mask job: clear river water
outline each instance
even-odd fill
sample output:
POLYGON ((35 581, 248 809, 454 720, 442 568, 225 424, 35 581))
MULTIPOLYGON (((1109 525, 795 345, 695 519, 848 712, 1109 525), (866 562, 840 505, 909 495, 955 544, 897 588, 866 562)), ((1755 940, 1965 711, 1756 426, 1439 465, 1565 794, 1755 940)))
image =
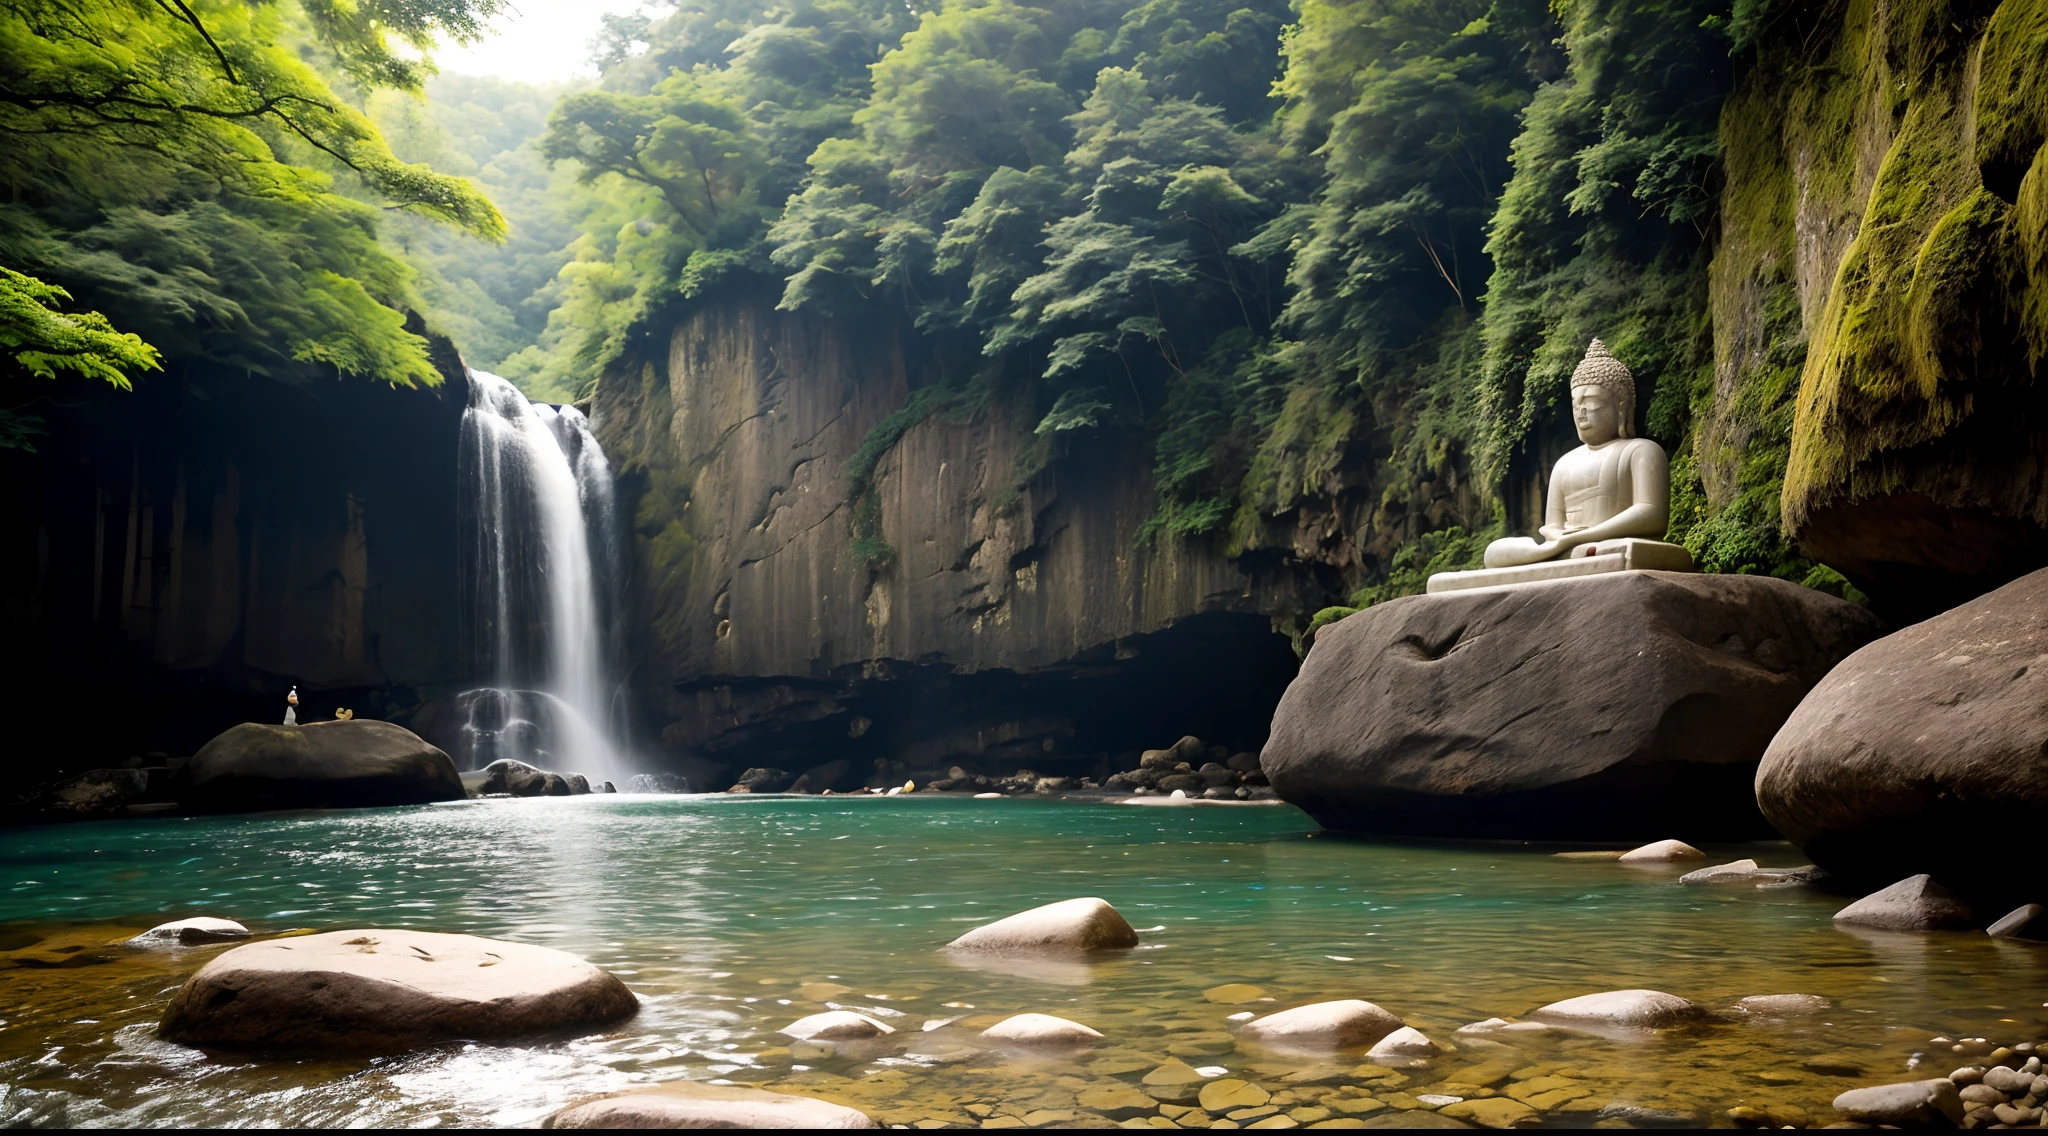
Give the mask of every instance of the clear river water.
MULTIPOLYGON (((1371 842, 1331 838, 1290 807, 1158 807, 917 795, 883 799, 607 796, 476 801, 409 809, 95 823, 0 831, 0 1081, 7 1124, 95 1126, 519 1126, 586 1096, 656 1079, 722 1079, 839 1100, 891 1124, 1059 1127, 1428 1123, 1434 1096, 1532 1099, 1548 1126, 1692 1119, 1725 1125, 1729 1107, 1756 1107, 1785 1122, 1833 1120, 1827 1101, 1844 1088, 1942 1074, 1965 1062, 1930 1037, 2048 1040, 2048 948, 1959 934, 1896 936, 1847 933, 1829 923, 1843 899, 1798 888, 1681 887, 1672 869, 1638 869, 1519 844, 1371 842), (642 997, 642 1013, 609 1034, 515 1045, 458 1045, 379 1059, 264 1059, 194 1051, 157 1040, 154 1026, 171 991, 221 947, 144 951, 114 944, 160 920, 202 914, 236 917, 260 933, 384 926, 467 932, 559 947, 614 970, 642 997), (1727 1011, 1746 994, 1817 993, 1835 1005, 1819 1016, 1770 1022, 1731 1012, 1708 1026, 1638 1039, 1511 1034, 1486 1042, 1453 1031, 1580 993, 1654 987, 1727 1011), (1455 1051, 1410 1070, 1237 1047, 1230 1016, 1343 996, 1374 1000, 1455 1051), (1111 960, 1010 970, 956 966, 936 949, 969 927, 1048 901, 1086 895, 1106 897, 1141 930, 1144 946, 1111 960), (973 1043, 979 1028, 1024 1010, 1071 1017, 1108 1035, 1096 1050, 1061 1061, 988 1052, 973 1043), (1171 1057, 1260 1087, 1265 1103, 1220 1111, 1133 1103, 1139 1078, 1171 1057), (859 1009, 899 1028, 890 1038, 835 1049, 793 1042, 778 1029, 828 1005, 859 1009)), ((1767 866, 1797 863, 1789 845, 1711 848, 1719 860, 1752 855, 1767 866)))

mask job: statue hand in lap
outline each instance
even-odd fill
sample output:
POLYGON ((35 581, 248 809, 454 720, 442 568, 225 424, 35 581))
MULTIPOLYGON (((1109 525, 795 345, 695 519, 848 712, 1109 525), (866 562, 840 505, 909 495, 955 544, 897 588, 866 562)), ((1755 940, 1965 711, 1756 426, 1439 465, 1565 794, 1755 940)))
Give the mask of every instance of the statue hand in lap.
POLYGON ((1571 392, 1574 422, 1582 445, 1559 460, 1550 479, 1541 541, 1516 536, 1490 543, 1483 559, 1488 569, 1536 563, 1564 556, 1577 545, 1622 538, 1663 539, 1669 521, 1669 476, 1666 455, 1655 442, 1633 436, 1635 382, 1625 366, 1596 338, 1574 373, 1571 392))

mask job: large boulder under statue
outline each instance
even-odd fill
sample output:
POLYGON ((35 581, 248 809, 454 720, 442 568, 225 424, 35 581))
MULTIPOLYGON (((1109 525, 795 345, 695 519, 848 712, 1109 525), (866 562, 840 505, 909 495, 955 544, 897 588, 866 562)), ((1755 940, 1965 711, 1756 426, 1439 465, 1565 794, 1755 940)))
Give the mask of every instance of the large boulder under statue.
POLYGON ((1781 722, 1835 664, 1883 632, 1879 620, 1857 605, 1785 581, 1762 577, 1641 571, 1397 599, 1324 627, 1277 709, 1261 765, 1278 793, 1329 829, 1378 833, 1540 839, 1640 840, 1682 832, 1692 839, 1767 835, 1750 786, 1759 760, 1781 722))
POLYGON ((402 727, 383 721, 355 720, 296 725, 244 723, 217 735, 179 770, 172 789, 186 808, 206 812, 238 812, 311 807, 381 807, 463 799, 465 795, 459 775, 448 755, 402 727))
POLYGON ((1774 738, 1755 778, 1755 793, 1764 815, 1819 865, 1853 884, 1872 888, 1922 873, 1988 907, 2048 899, 2036 873, 2004 871, 1992 866, 2034 862, 2048 824, 2048 570, 2042 570, 1875 642, 1852 654, 1809 694, 1774 738))

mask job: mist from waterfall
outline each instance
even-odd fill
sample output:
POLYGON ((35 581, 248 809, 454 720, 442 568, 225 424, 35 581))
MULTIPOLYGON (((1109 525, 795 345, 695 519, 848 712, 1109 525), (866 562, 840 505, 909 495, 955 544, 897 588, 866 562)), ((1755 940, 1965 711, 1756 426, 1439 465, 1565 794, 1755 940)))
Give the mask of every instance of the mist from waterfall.
POLYGON ((622 777, 626 771, 618 739, 624 732, 612 651, 621 572, 619 530, 611 469, 584 416, 574 408, 533 403, 507 380, 487 372, 470 371, 470 403, 463 416, 461 444, 465 615, 475 663, 496 684, 456 696, 466 723, 456 759, 464 768, 479 768, 498 758, 514 758, 549 770, 584 773, 594 780, 622 777))

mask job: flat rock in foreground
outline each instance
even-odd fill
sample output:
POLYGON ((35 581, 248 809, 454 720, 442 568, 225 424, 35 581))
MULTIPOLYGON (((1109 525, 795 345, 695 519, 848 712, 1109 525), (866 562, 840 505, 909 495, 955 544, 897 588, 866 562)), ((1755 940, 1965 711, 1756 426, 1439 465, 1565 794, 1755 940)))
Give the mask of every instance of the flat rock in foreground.
POLYGON ((2048 597, 2048 570, 2043 570, 1861 648, 1816 686, 1778 732, 1756 773, 1755 794, 1765 816, 1821 867, 1865 889, 1917 874, 1928 873, 1990 909, 2039 900, 2031 873, 1988 871, 1985 866, 2032 862, 2039 854, 2039 834, 2048 828, 2048 597))
POLYGON ((193 1046, 315 1052, 387 1052, 454 1039, 493 1040, 593 1030, 632 1016, 638 1001, 617 977, 575 956, 548 948, 457 934, 377 929, 340 931, 242 945, 221 954, 188 979, 172 999, 159 1028, 164 1038, 193 1046))
POLYGON ((558 1110, 543 1121, 542 1128, 565 1129, 872 1129, 878 1127, 868 1116, 854 1109, 824 1101, 745 1087, 674 1081, 591 1100, 558 1110))
POLYGON ((1084 953, 1097 950, 1129 948, 1138 945, 1139 937, 1127 921, 1104 899, 1089 897, 1061 901, 1037 907, 971 930, 951 942, 946 949, 952 951, 1013 955, 1084 953))
POLYGON ((1753 576, 1626 572, 1522 587, 1407 597, 1379 604, 1323 628, 1276 712, 1261 764, 1278 794, 1330 829, 1400 834, 1584 840, 1657 839, 1677 830, 1704 839, 1769 835, 1753 794, 1755 767, 1778 727, 1831 667, 1882 632, 1878 620, 1860 607, 1785 581, 1753 576))
POLYGON ((301 808, 398 806, 465 799, 465 791, 452 761, 445 753, 404 728, 384 721, 353 720, 297 725, 239 724, 212 739, 180 769, 173 784, 178 800, 189 808, 207 812, 240 812, 301 808))

